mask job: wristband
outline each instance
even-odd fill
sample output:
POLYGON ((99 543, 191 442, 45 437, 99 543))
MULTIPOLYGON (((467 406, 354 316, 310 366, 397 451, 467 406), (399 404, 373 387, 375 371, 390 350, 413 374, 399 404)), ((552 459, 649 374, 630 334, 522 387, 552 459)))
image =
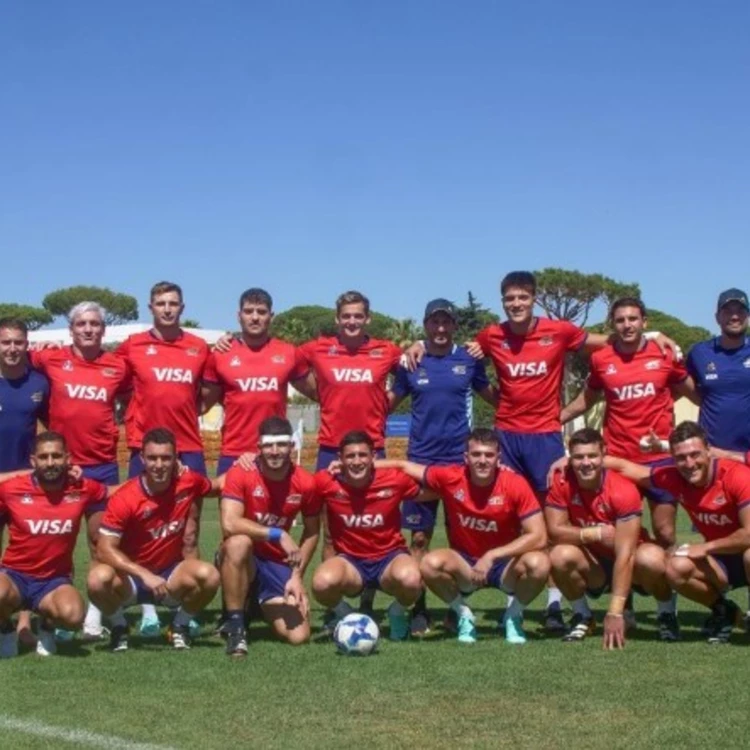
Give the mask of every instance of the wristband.
POLYGON ((587 545, 585 544, 600 542, 602 537, 601 526, 595 526, 591 527, 585 527, 580 530, 580 540, 582 544, 587 545))
POLYGON ((279 543, 281 539, 283 533, 281 529, 276 527, 273 527, 268 529, 268 542, 275 544, 279 543))
POLYGON ((610 599, 610 605, 607 614, 622 617, 624 611, 627 597, 623 596, 617 595, 612 595, 610 599))

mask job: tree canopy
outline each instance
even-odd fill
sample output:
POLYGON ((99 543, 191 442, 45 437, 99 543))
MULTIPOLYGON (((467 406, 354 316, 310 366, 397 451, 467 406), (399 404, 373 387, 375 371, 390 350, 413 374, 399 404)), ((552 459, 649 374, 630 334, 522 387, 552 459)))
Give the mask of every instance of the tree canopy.
MULTIPOLYGON (((322 335, 331 336, 336 334, 335 309, 313 305, 306 306, 296 306, 277 314, 274 319, 272 326, 272 334, 292 343, 299 343, 322 335)), ((376 338, 388 338, 388 331, 397 322, 395 318, 376 312, 370 311, 372 320, 369 329, 369 334, 376 338)))
POLYGON ((86 301, 98 302, 105 310, 105 321, 106 325, 119 324, 138 319, 138 305, 135 297, 106 288, 91 286, 75 286, 56 290, 46 295, 42 301, 43 307, 54 316, 67 316, 71 308, 80 303, 86 301))
POLYGON ((29 330, 36 330, 53 322, 53 315, 43 308, 12 303, 0 303, 0 318, 14 318, 22 320, 27 326, 29 330))

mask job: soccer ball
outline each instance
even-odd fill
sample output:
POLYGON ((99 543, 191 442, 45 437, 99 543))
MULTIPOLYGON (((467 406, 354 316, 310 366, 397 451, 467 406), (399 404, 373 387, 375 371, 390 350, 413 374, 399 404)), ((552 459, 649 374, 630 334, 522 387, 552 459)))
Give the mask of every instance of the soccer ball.
POLYGON ((371 654, 376 648, 379 636, 379 628, 372 618, 366 615, 358 613, 351 613, 342 618, 337 624, 334 633, 334 640, 339 651, 345 654, 363 656, 371 654))

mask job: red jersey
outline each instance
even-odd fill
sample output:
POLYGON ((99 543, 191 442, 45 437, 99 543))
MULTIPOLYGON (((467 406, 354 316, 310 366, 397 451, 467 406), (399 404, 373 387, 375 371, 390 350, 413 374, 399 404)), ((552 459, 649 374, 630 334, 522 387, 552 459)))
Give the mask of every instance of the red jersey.
POLYGON ((350 486, 340 477, 333 477, 326 470, 314 474, 315 486, 319 503, 324 504, 328 529, 335 552, 365 559, 376 559, 398 550, 406 550, 406 544, 401 532, 401 501, 420 494, 420 485, 398 469, 375 469, 370 485, 360 488, 350 486))
POLYGON ((58 349, 42 349, 29 353, 32 366, 44 373, 50 383, 49 428, 63 434, 74 463, 86 466, 117 461, 117 445, 119 433, 114 416, 114 401, 116 396, 129 388, 129 373, 127 365, 122 359, 109 352, 103 351, 93 360, 87 360, 76 353, 71 345, 58 349))
MULTIPOLYGON (((299 466, 293 466, 288 476, 283 481, 274 481, 265 477, 259 469, 247 471, 239 467, 231 468, 226 475, 222 499, 226 498, 244 503, 245 517, 267 527, 277 527, 289 531, 298 512, 305 516, 318 516, 320 512, 320 505, 315 498, 315 481, 311 474, 299 466)), ((286 555, 276 544, 261 541, 254 543, 254 554, 258 557, 280 563, 284 562, 286 555)))
POLYGON ((717 459, 712 461, 709 483, 706 487, 696 487, 685 481, 674 466, 654 467, 651 471, 651 483, 655 488, 667 490, 686 511, 695 527, 706 541, 724 538, 741 528, 738 511, 750 503, 750 468, 729 459, 717 459))
POLYGON ((559 419, 561 392, 566 354, 581 348, 588 337, 584 330, 567 321, 537 318, 533 327, 525 337, 514 334, 507 323, 490 325, 478 334, 476 339, 485 355, 490 357, 496 370, 500 391, 500 398, 495 417, 496 428, 513 432, 532 433, 559 432, 562 426, 559 419))
POLYGON ((9 526, 9 543, 2 558, 1 564, 15 571, 43 579, 73 575, 73 556, 83 515, 89 515, 101 509, 107 498, 107 488, 98 482, 84 478, 78 481, 68 481, 63 489, 58 491, 47 491, 40 486, 34 476, 30 474, 16 477, 0 484, 0 516, 9 526))
POLYGON ((522 534, 521 521, 542 511, 532 488, 523 477, 507 469, 499 470, 495 482, 487 487, 474 485, 470 480, 468 468, 460 465, 447 466, 430 466, 425 473, 426 484, 440 494, 443 500, 446 516, 446 527, 450 548, 473 558, 479 558, 487 552, 506 545, 517 539, 522 534))
POLYGON ((651 429, 662 439, 667 439, 674 426, 673 400, 670 387, 685 380, 688 374, 683 365, 675 360, 671 351, 665 358, 655 343, 646 341, 644 346, 634 354, 621 354, 614 345, 608 345, 592 354, 587 386, 594 391, 603 391, 606 402, 606 410, 604 420, 604 437, 608 450, 613 456, 622 457, 638 463, 645 463, 667 458, 669 453, 648 453, 640 450, 640 439, 648 435, 651 429))
POLYGON ((346 433, 352 430, 363 430, 374 440, 376 448, 383 448, 385 424, 388 411, 386 385, 388 375, 398 365, 402 352, 398 346, 388 341, 367 338, 357 350, 351 353, 336 337, 321 337, 300 346, 300 352, 307 365, 315 374, 320 405, 320 420, 319 443, 324 446, 337 447, 346 433))
POLYGON ((121 538, 120 549, 130 560, 154 573, 158 573, 182 560, 183 538, 192 503, 209 493, 212 487, 210 480, 195 472, 187 469, 174 479, 167 491, 160 495, 151 495, 146 486, 143 475, 133 478, 122 485, 110 499, 101 522, 100 533, 121 538))
POLYGON ((175 433, 178 452, 203 451, 198 422, 198 406, 200 382, 209 352, 208 346, 204 340, 183 330, 175 341, 168 342, 157 338, 152 330, 132 335, 117 348, 116 354, 124 359, 131 368, 133 380, 133 399, 131 404, 133 418, 132 429, 126 430, 129 448, 140 449, 143 436, 149 430, 158 427, 166 427, 175 433))
POLYGON ((242 341, 234 340, 229 351, 224 353, 214 350, 209 356, 203 376, 203 381, 219 385, 223 392, 224 424, 222 430, 222 455, 238 456, 247 451, 255 451, 258 441, 258 429, 263 420, 271 416, 286 417, 288 383, 304 376, 309 369, 294 346, 277 339, 270 339, 258 349, 251 348, 242 341))
MULTIPOLYGON (((642 516, 642 503, 641 492, 634 483, 614 471, 604 471, 601 486, 595 490, 581 488, 572 470, 567 468, 566 472, 557 472, 546 498, 546 506, 567 511, 571 524, 581 527, 604 525, 615 525, 619 521, 623 521, 642 516)), ((586 547, 600 557, 614 559, 614 550, 602 544, 591 544, 586 547)), ((640 537, 642 542, 649 539, 646 531, 642 527, 640 537)))

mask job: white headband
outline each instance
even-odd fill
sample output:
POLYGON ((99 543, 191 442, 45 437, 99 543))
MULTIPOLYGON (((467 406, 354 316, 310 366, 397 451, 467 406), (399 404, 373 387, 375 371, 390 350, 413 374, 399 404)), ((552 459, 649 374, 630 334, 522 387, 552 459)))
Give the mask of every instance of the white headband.
POLYGON ((261 446, 278 444, 293 443, 293 437, 290 435, 265 435, 260 437, 259 443, 261 446))

